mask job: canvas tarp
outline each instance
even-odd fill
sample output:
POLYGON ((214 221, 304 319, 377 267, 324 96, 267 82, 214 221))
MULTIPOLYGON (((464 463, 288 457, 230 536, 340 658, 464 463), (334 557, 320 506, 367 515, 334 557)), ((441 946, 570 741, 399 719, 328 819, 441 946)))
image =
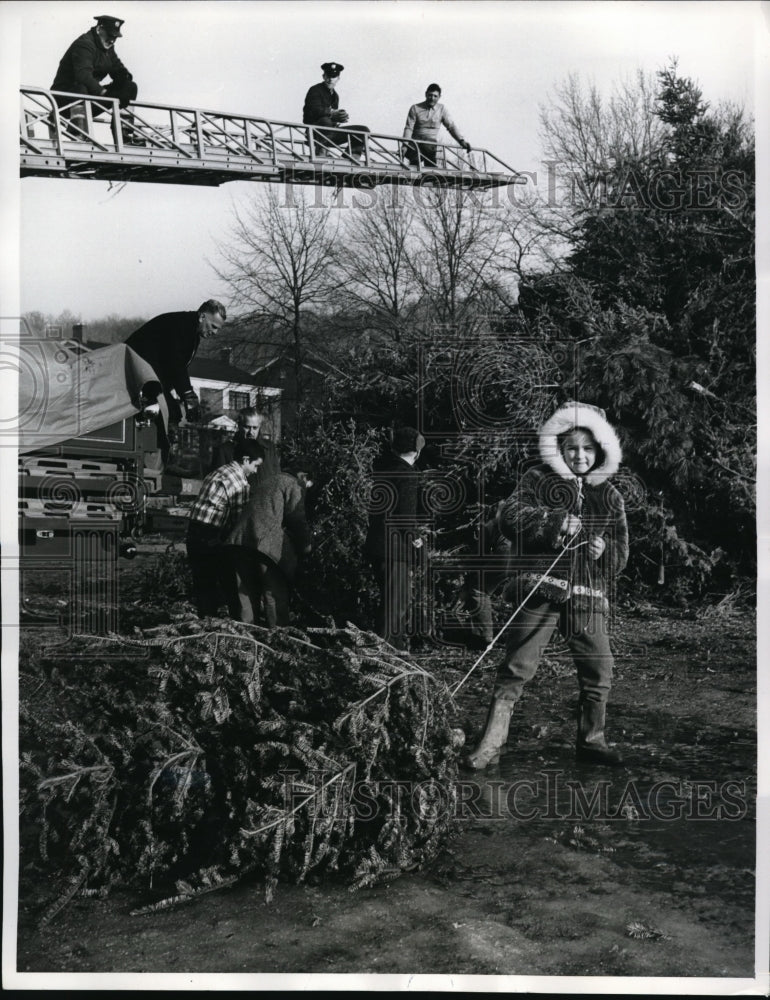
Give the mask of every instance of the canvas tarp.
MULTIPOLYGON (((102 428, 140 412, 140 396, 153 399, 160 393, 160 384, 151 366, 125 343, 89 350, 74 342, 40 340, 20 345, 19 370, 19 452, 24 453, 52 445, 102 428)), ((165 421, 168 415, 165 400, 161 393, 158 399, 165 421)))

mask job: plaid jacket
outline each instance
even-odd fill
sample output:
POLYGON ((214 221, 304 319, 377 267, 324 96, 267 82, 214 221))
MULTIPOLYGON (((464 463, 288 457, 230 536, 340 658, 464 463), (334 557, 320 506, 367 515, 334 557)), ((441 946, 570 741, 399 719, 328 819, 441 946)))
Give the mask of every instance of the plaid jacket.
POLYGON ((239 462, 233 461, 209 473, 204 480, 200 492, 191 509, 190 520, 220 528, 223 534, 230 529, 241 513, 249 499, 249 485, 242 466, 239 462))

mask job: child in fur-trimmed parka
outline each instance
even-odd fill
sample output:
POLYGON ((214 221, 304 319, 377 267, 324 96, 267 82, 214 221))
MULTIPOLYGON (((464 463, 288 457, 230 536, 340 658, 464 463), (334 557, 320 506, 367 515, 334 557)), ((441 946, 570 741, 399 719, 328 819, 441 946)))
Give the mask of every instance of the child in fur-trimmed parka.
POLYGON ((508 629, 506 652, 498 671, 485 731, 477 747, 465 757, 466 766, 480 770, 497 761, 508 736, 511 713, 525 683, 533 677, 546 645, 557 626, 569 646, 577 671, 579 690, 576 751, 578 759, 609 765, 621 764, 620 755, 608 747, 604 735, 606 707, 614 664, 607 633, 608 593, 614 579, 628 559, 628 532, 622 496, 608 480, 618 469, 622 457, 619 439, 600 408, 574 401, 564 405, 540 428, 538 449, 543 463, 525 472, 515 492, 504 503, 499 514, 499 529, 511 540, 510 575, 506 595, 519 610, 508 629))

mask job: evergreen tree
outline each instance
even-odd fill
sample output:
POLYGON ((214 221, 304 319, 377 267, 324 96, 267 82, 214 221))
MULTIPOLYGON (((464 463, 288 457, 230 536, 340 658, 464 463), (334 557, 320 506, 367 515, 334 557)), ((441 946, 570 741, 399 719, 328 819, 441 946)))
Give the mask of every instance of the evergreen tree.
POLYGON ((658 74, 656 115, 664 127, 655 146, 642 156, 629 147, 618 150, 613 166, 605 171, 600 193, 576 206, 570 251, 561 266, 528 278, 519 298, 524 314, 546 339, 579 341, 579 352, 565 352, 565 383, 583 399, 603 405, 625 434, 627 460, 648 487, 638 513, 638 553, 662 552, 663 561, 681 571, 671 577, 680 587, 727 583, 726 576, 712 573, 717 565, 734 573, 754 571, 755 358, 754 197, 754 144, 750 125, 735 107, 712 111, 694 82, 678 75, 675 62, 658 74))

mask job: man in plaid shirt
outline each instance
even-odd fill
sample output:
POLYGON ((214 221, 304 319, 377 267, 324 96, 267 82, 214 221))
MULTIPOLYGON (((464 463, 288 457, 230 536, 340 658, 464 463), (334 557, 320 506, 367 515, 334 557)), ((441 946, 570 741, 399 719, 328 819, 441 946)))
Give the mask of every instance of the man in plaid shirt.
POLYGON ((249 499, 248 477, 255 474, 264 457, 264 448, 258 441, 244 440, 236 444, 233 460, 208 474, 204 480, 199 495, 191 509, 186 543, 192 578, 194 600, 200 617, 216 615, 224 597, 229 609, 238 609, 237 591, 234 572, 222 543, 249 499))

